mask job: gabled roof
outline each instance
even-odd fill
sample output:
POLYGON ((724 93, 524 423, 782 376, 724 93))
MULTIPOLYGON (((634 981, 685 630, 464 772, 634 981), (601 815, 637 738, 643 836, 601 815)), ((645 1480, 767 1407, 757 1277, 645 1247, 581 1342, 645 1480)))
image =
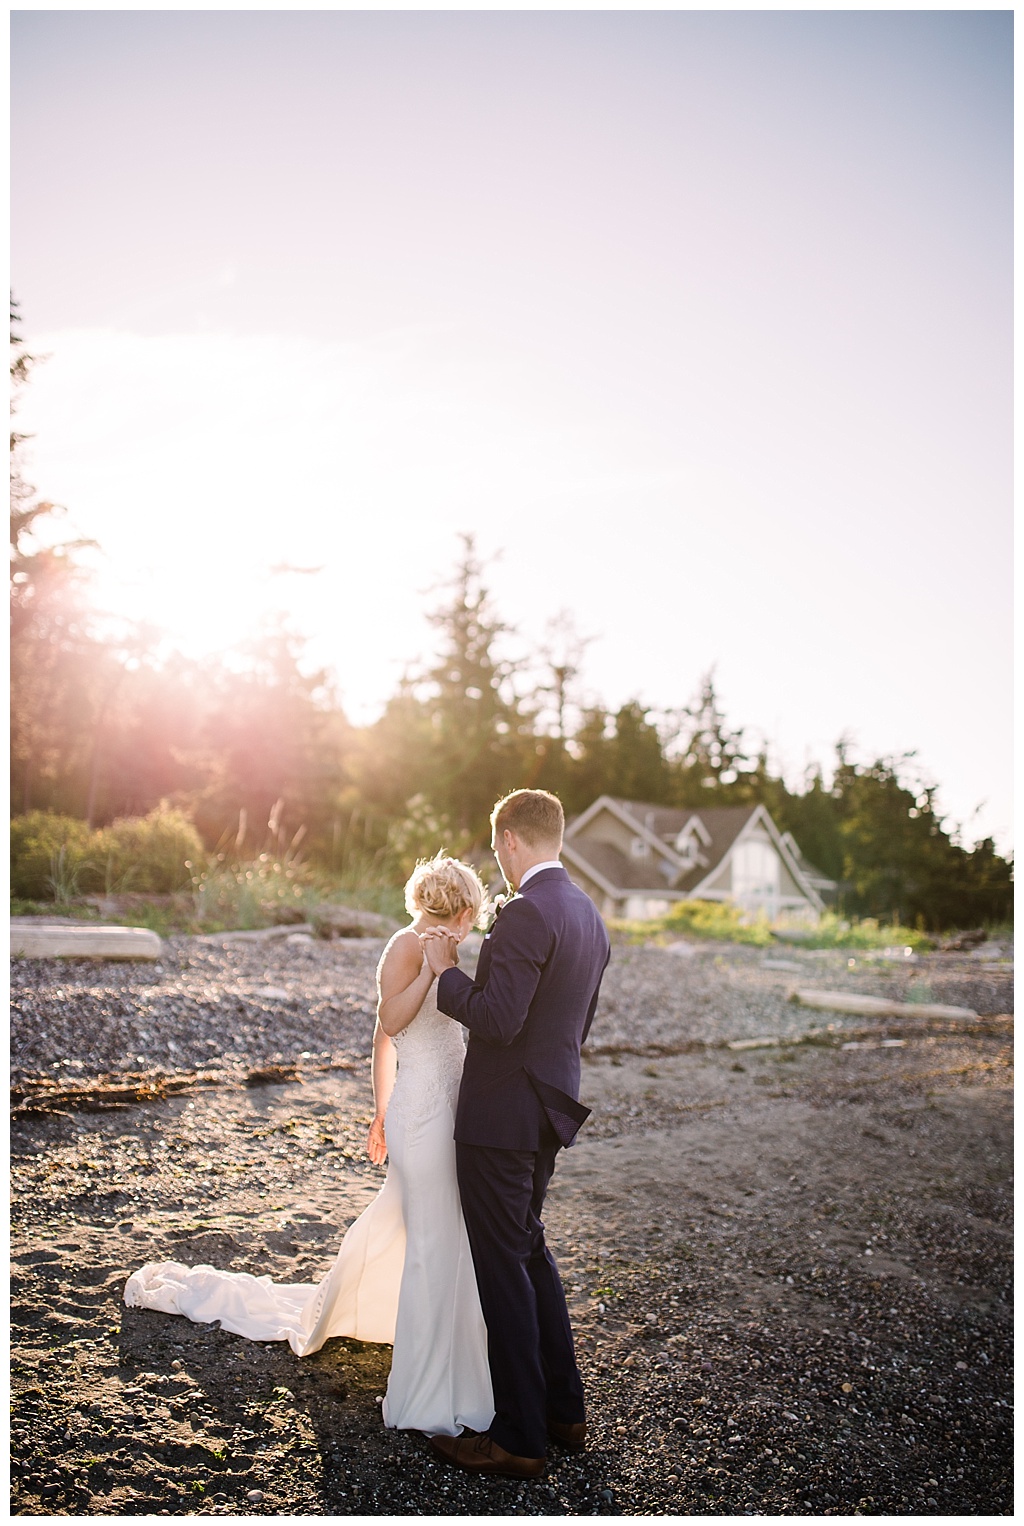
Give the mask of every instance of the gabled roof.
POLYGON ((672 808, 603 795, 567 826, 565 847, 579 860, 579 867, 585 871, 590 864, 609 888, 621 891, 638 890, 657 896, 687 896, 714 876, 754 818, 760 819, 799 888, 820 911, 824 904, 797 857, 779 831, 763 805, 701 808, 672 808), (603 807, 613 813, 677 870, 671 881, 662 875, 650 859, 631 859, 614 845, 587 838, 584 829, 603 807), (680 830, 696 816, 711 841, 701 844, 701 863, 689 867, 672 846, 680 830))
MULTIPOLYGON (((685 891, 707 878, 717 869, 743 829, 758 810, 758 806, 718 807, 697 810, 647 806, 641 803, 618 800, 618 804, 638 823, 651 823, 649 828, 663 843, 669 837, 669 847, 683 827, 694 817, 698 818, 710 837, 710 842, 702 848, 703 864, 698 864, 676 883, 677 887, 685 891)), ((680 865, 686 862, 677 856, 680 865)))
POLYGON ((631 859, 613 844, 580 837, 570 842, 563 842, 563 856, 586 873, 593 875, 602 888, 613 894, 623 891, 638 891, 670 897, 674 894, 681 898, 686 892, 652 870, 650 863, 631 859))

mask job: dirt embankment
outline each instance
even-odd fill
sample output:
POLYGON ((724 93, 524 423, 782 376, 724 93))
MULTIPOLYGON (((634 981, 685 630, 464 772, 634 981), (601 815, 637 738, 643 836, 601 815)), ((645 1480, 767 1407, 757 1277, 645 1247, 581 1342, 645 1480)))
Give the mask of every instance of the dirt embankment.
POLYGON ((547 1477, 530 1484, 466 1479, 435 1461, 420 1437, 383 1431, 378 1415, 390 1350, 341 1340, 301 1363, 286 1349, 121 1305, 124 1277, 142 1261, 169 1258, 314 1281, 327 1267, 344 1227, 376 1191, 382 1176, 364 1157, 375 944, 231 948, 180 939, 160 967, 16 962, 12 1062, 20 1115, 14 1125, 12 1510, 19 1514, 983 1514, 1010 1513, 1011 1040, 1009 970, 935 956, 909 967, 794 955, 781 970, 754 950, 617 950, 584 1071, 583 1096, 596 1110, 578 1145, 562 1158, 549 1195, 548 1228, 568 1289, 590 1406, 591 1446, 581 1458, 552 1451, 547 1477), (786 1000, 798 982, 975 1007, 984 1023, 826 1021, 786 1000), (728 1049, 727 1042, 762 1037, 781 1041, 768 1048, 728 1049), (296 1079, 265 1083, 272 1065, 291 1067, 296 1079))

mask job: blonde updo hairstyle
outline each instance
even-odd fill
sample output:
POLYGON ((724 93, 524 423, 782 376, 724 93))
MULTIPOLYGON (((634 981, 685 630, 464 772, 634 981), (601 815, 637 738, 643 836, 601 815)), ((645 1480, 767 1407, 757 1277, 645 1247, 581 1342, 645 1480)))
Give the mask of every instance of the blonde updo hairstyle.
POLYGON ((459 860, 447 857, 442 850, 432 860, 419 860, 405 887, 405 907, 409 914, 424 913, 446 920, 472 908, 474 925, 480 922, 486 907, 487 895, 482 882, 473 868, 459 860))

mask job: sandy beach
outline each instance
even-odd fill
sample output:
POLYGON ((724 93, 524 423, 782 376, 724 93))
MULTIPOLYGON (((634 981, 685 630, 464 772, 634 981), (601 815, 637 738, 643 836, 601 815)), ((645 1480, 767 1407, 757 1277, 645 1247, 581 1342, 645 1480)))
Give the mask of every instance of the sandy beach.
POLYGON ((548 1235, 566 1283, 588 1396, 591 1438, 584 1456, 551 1451, 547 1476, 532 1483, 470 1479, 443 1467, 419 1436, 384 1431, 378 1414, 391 1350, 341 1339, 301 1362, 287 1349, 122 1305, 124 1279, 145 1260, 205 1262, 291 1281, 314 1281, 328 1268, 341 1235, 383 1180, 362 1151, 370 1109, 368 1056, 379 940, 243 942, 174 938, 159 965, 13 961, 12 1510, 16 1515, 269 1514, 325 1515, 996 1514, 1011 1512, 1012 952, 883 960, 705 944, 669 949, 616 946, 584 1066, 583 1097, 595 1113, 557 1170, 548 1201, 548 1235), (977 1020, 835 1018, 789 1000, 800 983, 974 1008, 977 1020))

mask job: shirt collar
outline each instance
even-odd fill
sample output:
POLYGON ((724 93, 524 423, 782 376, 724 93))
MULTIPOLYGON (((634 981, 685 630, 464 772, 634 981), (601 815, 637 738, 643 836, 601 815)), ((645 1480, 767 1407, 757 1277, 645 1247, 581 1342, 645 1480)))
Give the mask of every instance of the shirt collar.
POLYGON ((564 867, 559 859, 556 859, 536 864, 526 871, 522 877, 519 887, 520 892, 531 877, 544 870, 564 867))

